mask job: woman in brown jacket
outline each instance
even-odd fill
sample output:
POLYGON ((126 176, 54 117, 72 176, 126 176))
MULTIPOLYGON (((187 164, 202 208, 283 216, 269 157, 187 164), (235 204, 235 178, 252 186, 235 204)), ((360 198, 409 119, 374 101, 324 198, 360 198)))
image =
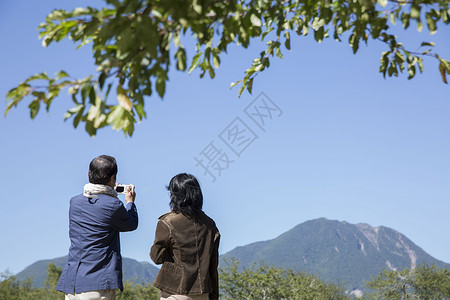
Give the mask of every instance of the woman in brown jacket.
POLYGON ((151 259, 157 264, 163 264, 155 280, 153 285, 161 290, 161 299, 174 300, 217 300, 219 295, 218 288, 218 251, 220 235, 214 221, 202 211, 203 198, 200 186, 197 180, 193 175, 182 173, 173 177, 167 187, 170 193, 170 202, 171 212, 161 216, 157 225, 154 242, 150 252, 151 259))

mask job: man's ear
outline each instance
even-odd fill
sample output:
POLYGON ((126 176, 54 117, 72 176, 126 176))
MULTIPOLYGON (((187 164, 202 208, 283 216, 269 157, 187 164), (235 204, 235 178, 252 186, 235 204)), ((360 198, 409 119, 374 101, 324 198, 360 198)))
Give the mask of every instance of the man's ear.
POLYGON ((108 184, 112 187, 114 187, 116 183, 116 175, 115 175, 113 176, 112 176, 110 180, 110 184, 108 184))

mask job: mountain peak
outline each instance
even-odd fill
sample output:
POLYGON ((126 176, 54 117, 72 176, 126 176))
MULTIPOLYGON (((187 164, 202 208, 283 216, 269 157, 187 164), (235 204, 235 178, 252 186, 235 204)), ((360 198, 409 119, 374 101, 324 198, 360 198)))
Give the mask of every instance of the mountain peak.
POLYGON ((237 248, 223 255, 221 260, 233 258, 240 260, 240 267, 251 267, 254 262, 289 268, 299 271, 305 271, 314 274, 327 281, 343 283, 349 289, 364 288, 365 281, 378 274, 385 268, 395 269, 413 268, 422 263, 433 264, 445 268, 450 266, 432 257, 398 231, 384 226, 374 227, 366 223, 352 224, 345 221, 330 220, 326 218, 319 218, 304 222, 298 225, 274 239, 268 241, 255 243, 237 248))
POLYGON ((379 234, 380 227, 373 227, 368 224, 364 223, 360 223, 355 225, 360 231, 375 248, 376 246, 377 251, 381 251, 380 250, 378 242, 379 234))

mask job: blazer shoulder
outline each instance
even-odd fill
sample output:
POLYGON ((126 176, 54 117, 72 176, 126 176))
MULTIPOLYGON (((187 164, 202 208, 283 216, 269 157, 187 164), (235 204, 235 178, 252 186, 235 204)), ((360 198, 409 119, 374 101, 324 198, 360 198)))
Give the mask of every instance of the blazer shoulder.
POLYGON ((214 227, 217 227, 215 221, 204 212, 202 211, 201 215, 204 220, 205 220, 214 227))
POLYGON ((76 200, 86 198, 83 194, 80 194, 76 195, 72 197, 71 196, 71 200, 76 200))
POLYGON ((159 220, 162 220, 167 218, 172 212, 167 212, 169 213, 166 213, 158 217, 159 220))
POLYGON ((83 194, 79 194, 74 196, 70 199, 70 205, 73 206, 77 206, 82 204, 82 203, 88 198, 83 195, 83 194))

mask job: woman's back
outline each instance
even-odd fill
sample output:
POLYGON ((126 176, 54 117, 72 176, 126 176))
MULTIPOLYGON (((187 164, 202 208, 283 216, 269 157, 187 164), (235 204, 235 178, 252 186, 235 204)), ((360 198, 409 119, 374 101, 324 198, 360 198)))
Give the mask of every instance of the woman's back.
POLYGON ((155 234, 155 242, 151 249, 150 255, 153 261, 158 264, 163 264, 159 273, 154 282, 154 286, 160 289, 174 294, 191 295, 208 293, 212 293, 217 283, 217 278, 218 248, 220 235, 213 220, 202 212, 192 216, 187 216, 181 213, 177 213, 171 212, 160 217, 155 234))
POLYGON ((209 299, 218 299, 218 250, 220 238, 219 232, 214 221, 201 210, 203 202, 200 186, 195 178, 191 175, 182 173, 172 179, 168 188, 171 194, 171 204, 172 211, 163 215, 159 219, 156 230, 154 243, 150 252, 151 259, 157 264, 163 264, 155 280, 153 285, 161 290, 162 294, 183 295, 191 296, 198 295, 209 295, 209 299))

